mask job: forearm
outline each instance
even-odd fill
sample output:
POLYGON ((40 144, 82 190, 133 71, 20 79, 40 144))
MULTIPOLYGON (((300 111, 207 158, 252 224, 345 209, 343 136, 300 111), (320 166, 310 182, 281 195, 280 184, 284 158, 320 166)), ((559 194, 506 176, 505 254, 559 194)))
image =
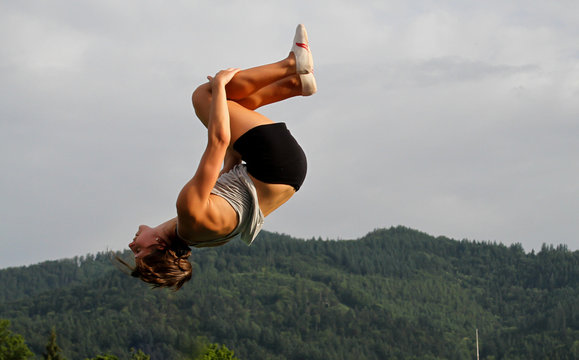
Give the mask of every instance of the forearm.
POLYGON ((228 146, 231 138, 230 127, 230 120, 225 87, 240 69, 234 68, 229 68, 229 69, 219 71, 214 77, 208 76, 211 85, 212 99, 210 110, 208 125, 209 142, 215 141, 223 143, 228 146))
POLYGON ((212 85, 212 100, 209 117, 208 128, 208 133, 209 141, 227 145, 229 145, 230 137, 230 120, 226 94, 225 85, 215 80, 212 85))

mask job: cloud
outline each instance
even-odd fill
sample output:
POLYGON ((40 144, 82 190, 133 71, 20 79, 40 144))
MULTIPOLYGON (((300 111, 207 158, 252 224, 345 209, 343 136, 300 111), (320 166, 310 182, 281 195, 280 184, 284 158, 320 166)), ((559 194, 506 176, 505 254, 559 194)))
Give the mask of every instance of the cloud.
POLYGON ((124 248, 138 223, 156 224, 173 215, 177 193, 193 172, 205 144, 205 131, 193 116, 189 97, 196 85, 218 69, 231 66, 247 67, 281 58, 289 51, 292 32, 298 22, 307 23, 315 56, 319 93, 310 98, 297 98, 261 109, 264 114, 287 123, 308 154, 309 174, 305 184, 295 197, 266 220, 266 229, 303 237, 356 238, 375 228, 401 224, 440 236, 523 243, 525 249, 540 248, 541 243, 564 243, 577 250, 577 226, 579 169, 576 161, 579 109, 579 52, 576 45, 579 17, 560 3, 487 2, 481 3, 377 1, 361 4, 344 1, 329 3, 294 2, 281 4, 263 1, 249 6, 244 2, 173 2, 170 6, 151 1, 93 1, 78 3, 63 0, 49 3, 29 2, 4 2, 0 6, 0 153, 1 242, 0 267, 23 264, 102 250, 124 248))

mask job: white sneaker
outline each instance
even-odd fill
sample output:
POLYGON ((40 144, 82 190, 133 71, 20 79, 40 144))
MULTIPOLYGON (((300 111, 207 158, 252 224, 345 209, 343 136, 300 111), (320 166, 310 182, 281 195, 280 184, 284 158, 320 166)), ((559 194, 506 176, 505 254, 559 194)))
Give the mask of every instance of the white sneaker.
POLYGON ((296 31, 291 51, 294 53, 296 60, 296 73, 301 74, 313 73, 314 67, 313 58, 309 46, 307 32, 303 24, 299 24, 296 29, 296 31))
POLYGON ((299 74, 302 86, 302 96, 308 96, 312 95, 317 92, 317 86, 315 78, 313 74, 314 73, 309 73, 305 74, 299 74))

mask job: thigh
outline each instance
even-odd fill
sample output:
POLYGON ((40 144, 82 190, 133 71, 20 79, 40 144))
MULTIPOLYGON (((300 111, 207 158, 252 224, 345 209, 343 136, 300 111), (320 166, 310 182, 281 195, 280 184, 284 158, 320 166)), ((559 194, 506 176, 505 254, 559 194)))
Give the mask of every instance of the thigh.
POLYGON ((230 118, 231 140, 229 141, 233 144, 244 134, 248 131, 257 126, 274 123, 269 118, 253 110, 250 110, 246 108, 234 101, 228 101, 228 106, 230 118))
MULTIPOLYGON (((231 142, 232 144, 242 135, 249 130, 257 126, 272 123, 270 119, 263 115, 253 110, 248 109, 236 102, 231 100, 227 100, 230 118, 231 142)), ((207 128, 209 119, 211 103, 212 99, 211 90, 209 83, 205 83, 197 88, 193 94, 192 100, 196 115, 207 128)))

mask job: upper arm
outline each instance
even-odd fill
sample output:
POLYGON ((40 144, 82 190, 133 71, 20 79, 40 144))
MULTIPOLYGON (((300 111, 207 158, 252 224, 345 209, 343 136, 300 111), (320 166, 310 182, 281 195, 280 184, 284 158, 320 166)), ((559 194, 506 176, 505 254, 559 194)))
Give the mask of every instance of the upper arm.
POLYGON ((177 211, 179 217, 198 218, 206 213, 207 207, 209 203, 209 197, 219 176, 228 144, 222 141, 209 141, 206 149, 203 154, 195 174, 191 180, 185 184, 178 197, 177 202, 177 211))

